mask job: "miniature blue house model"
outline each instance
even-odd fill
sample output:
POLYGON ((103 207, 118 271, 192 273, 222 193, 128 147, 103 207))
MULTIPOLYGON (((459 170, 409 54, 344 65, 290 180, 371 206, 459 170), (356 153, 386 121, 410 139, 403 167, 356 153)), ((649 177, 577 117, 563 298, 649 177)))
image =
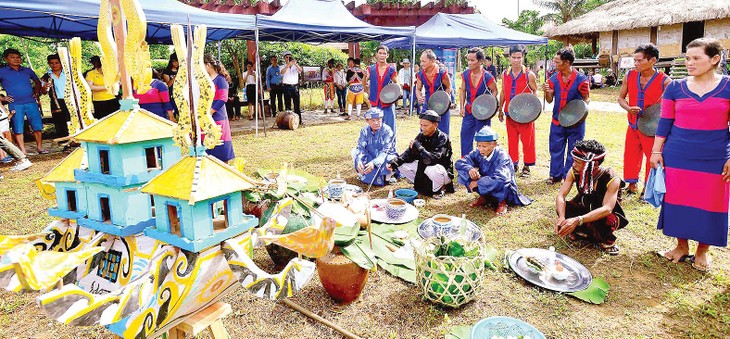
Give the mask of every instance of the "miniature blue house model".
POLYGON ((142 109, 120 110, 90 126, 75 136, 76 140, 81 142, 85 152, 88 165, 88 169, 75 169, 74 178, 85 188, 86 216, 77 219, 77 223, 81 226, 119 236, 126 236, 140 232, 145 228, 154 224, 153 213, 153 203, 149 196, 140 192, 139 188, 172 164, 181 157, 179 149, 172 141, 174 124, 142 109))
POLYGON ((163 173, 153 179, 142 188, 142 192, 152 195, 157 210, 155 227, 145 229, 145 235, 192 252, 198 252, 244 232, 258 224, 258 218, 243 213, 243 198, 242 191, 249 190, 254 187, 252 180, 221 161, 209 155, 195 154, 183 158, 163 173))

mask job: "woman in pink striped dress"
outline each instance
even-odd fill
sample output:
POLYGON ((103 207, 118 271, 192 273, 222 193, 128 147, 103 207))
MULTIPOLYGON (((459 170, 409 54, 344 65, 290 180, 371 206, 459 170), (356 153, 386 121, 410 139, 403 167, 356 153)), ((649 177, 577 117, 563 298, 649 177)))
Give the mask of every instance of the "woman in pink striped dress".
POLYGON ((730 193, 730 132, 727 127, 730 116, 730 78, 716 73, 722 47, 716 39, 700 38, 687 45, 686 64, 690 77, 671 83, 667 88, 662 99, 662 113, 652 151, 651 163, 653 168, 662 163, 666 172, 666 191, 657 226, 666 235, 677 238, 677 245, 674 249, 659 253, 677 263, 689 257, 688 239, 699 242, 691 266, 701 271, 708 271, 712 263, 708 253, 710 246, 727 246, 728 230, 728 205, 730 193))
POLYGON ((227 114, 225 104, 228 98, 228 93, 230 78, 229 74, 221 62, 211 55, 207 54, 204 57, 204 62, 209 76, 213 81, 215 88, 214 98, 210 112, 216 124, 221 127, 222 132, 221 139, 222 143, 213 148, 206 151, 206 153, 211 155, 226 163, 235 157, 234 150, 232 144, 230 125, 227 114))

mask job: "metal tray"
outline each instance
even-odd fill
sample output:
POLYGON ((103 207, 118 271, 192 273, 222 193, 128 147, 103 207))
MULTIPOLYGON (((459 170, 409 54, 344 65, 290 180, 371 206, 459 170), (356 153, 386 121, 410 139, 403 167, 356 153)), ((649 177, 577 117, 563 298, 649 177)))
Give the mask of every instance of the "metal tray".
POLYGON ((561 281, 554 278, 546 272, 537 272, 525 264, 525 256, 531 256, 536 258, 547 264, 551 254, 550 250, 537 248, 524 248, 516 251, 509 255, 508 262, 511 268, 520 276, 531 283, 546 289, 561 292, 574 292, 586 289, 592 283, 592 276, 587 268, 574 259, 563 254, 555 252, 555 257, 567 271, 571 273, 569 277, 561 281))

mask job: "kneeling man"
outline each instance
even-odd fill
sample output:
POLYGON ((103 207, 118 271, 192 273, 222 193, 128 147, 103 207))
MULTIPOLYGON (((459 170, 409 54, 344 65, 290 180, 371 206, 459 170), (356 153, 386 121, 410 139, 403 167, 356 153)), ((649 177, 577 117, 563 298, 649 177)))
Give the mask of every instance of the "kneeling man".
POLYGON ((606 253, 612 255, 619 254, 619 248, 615 243, 616 237, 613 233, 618 229, 625 227, 628 223, 620 203, 620 190, 624 185, 623 180, 611 169, 600 166, 604 160, 606 153, 606 148, 595 140, 583 140, 576 143, 571 153, 573 160, 572 168, 568 173, 558 193, 556 200, 556 211, 558 215, 555 225, 555 232, 560 236, 567 236, 572 239, 581 238, 589 241, 606 253), (579 193, 571 200, 566 202, 566 197, 570 191, 574 182, 579 193))
POLYGON ((368 125, 364 127, 360 132, 356 147, 352 151, 352 156, 354 161, 354 165, 360 180, 369 185, 384 186, 391 178, 391 171, 385 168, 384 164, 394 159, 398 155, 395 153, 394 134, 390 127, 383 124, 383 118, 384 112, 380 109, 375 107, 368 110, 365 114, 365 118, 368 125))
POLYGON ((399 170, 401 174, 414 183, 414 189, 423 195, 432 196, 437 199, 443 197, 446 192, 450 193, 454 192, 453 180, 454 176, 452 158, 452 149, 449 136, 437 128, 442 118, 432 110, 428 110, 421 114, 419 122, 421 131, 415 139, 411 141, 408 149, 386 166, 390 170, 399 170))
POLYGON ((470 206, 475 207, 482 206, 491 202, 496 204, 496 215, 504 215, 507 211, 507 204, 516 205, 527 205, 531 203, 530 199, 522 195, 518 191, 511 159, 507 152, 497 144, 498 134, 488 126, 484 126, 474 137, 477 147, 463 158, 456 161, 456 167, 458 174, 458 182, 464 185, 469 192, 475 192, 480 195, 470 206))

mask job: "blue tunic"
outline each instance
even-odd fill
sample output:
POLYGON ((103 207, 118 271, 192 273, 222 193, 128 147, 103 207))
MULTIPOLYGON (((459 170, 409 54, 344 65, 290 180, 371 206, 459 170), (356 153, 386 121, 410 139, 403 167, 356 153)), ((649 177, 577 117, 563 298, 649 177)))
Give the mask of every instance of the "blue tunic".
POLYGON ((360 132, 356 146, 352 151, 352 156, 354 161, 354 165, 356 172, 358 163, 364 166, 372 162, 375 168, 368 174, 358 174, 360 180, 367 184, 372 184, 378 186, 382 186, 386 184, 385 177, 391 174, 383 164, 389 162, 396 157, 394 141, 394 133, 388 125, 383 124, 382 127, 373 133, 370 126, 365 126, 360 132))
POLYGON ((457 160, 455 165, 458 175, 458 182, 469 189, 469 185, 472 181, 469 175, 469 171, 473 168, 478 168, 481 178, 477 180, 477 193, 483 196, 489 196, 493 197, 498 201, 505 201, 509 204, 516 205, 525 205, 529 204, 530 200, 518 192, 512 161, 507 152, 502 148, 497 145, 489 159, 481 155, 477 149, 473 150, 463 158, 457 160))
MULTIPOLYGON (((422 104, 421 113, 429 109, 428 104, 430 97, 435 91, 444 89, 443 86, 442 81, 444 77, 448 77, 446 70, 439 68, 437 75, 433 79, 429 79, 422 68, 416 75, 419 80, 425 89, 424 103, 422 104)), ((439 123, 438 128, 448 136, 450 133, 450 109, 441 116, 441 120, 439 123)), ((453 94, 453 87, 452 92, 453 94)))
POLYGON ((383 120, 383 124, 390 127, 394 134, 396 131, 395 114, 394 107, 390 104, 386 104, 380 101, 379 96, 383 87, 391 83, 391 80, 396 71, 393 66, 389 66, 382 78, 378 75, 378 65, 375 64, 368 67, 369 77, 369 96, 368 96, 371 107, 378 107, 384 112, 383 120))

